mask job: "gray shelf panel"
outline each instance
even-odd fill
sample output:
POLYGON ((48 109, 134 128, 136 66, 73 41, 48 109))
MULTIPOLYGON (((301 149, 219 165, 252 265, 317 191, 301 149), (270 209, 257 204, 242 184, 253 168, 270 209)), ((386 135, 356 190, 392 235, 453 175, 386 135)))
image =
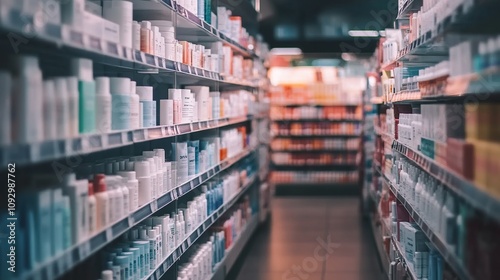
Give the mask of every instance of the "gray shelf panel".
POLYGON ((253 120, 253 116, 242 117, 229 119, 229 118, 168 126, 162 126, 125 131, 121 131, 98 134, 89 134, 70 139, 47 141, 30 144, 16 144, 0 147, 0 162, 5 165, 9 163, 14 163, 20 166, 39 163, 74 156, 78 156, 127 146, 132 144, 174 137, 187 134, 225 127, 253 120))

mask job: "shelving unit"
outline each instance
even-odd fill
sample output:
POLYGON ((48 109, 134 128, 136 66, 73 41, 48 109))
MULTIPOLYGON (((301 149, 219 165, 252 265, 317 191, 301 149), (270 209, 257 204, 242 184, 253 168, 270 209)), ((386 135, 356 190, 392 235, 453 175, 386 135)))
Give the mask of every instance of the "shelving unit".
MULTIPOLYGON (((93 63, 93 79, 99 76, 126 77, 137 82, 137 86, 150 86, 154 88, 153 97, 160 111, 160 99, 165 99, 169 88, 179 89, 188 86, 205 86, 216 92, 247 91, 252 98, 245 101, 245 112, 240 115, 225 113, 234 117, 215 118, 208 120, 106 132, 81 133, 77 136, 51 140, 32 141, 22 144, 15 142, 0 146, 0 165, 15 164, 19 176, 26 177, 26 182, 31 181, 32 173, 53 172, 50 165, 65 160, 78 159, 79 163, 65 167, 65 172, 72 173, 83 165, 100 163, 111 158, 136 156, 158 147, 166 151, 167 161, 172 155, 171 143, 217 136, 224 130, 243 127, 249 132, 244 139, 243 152, 226 159, 198 174, 190 176, 185 182, 178 182, 171 189, 135 210, 81 241, 73 242, 61 252, 42 261, 36 260, 31 268, 25 270, 26 263, 20 261, 15 277, 5 279, 24 280, 53 279, 71 279, 77 276, 92 279, 106 269, 100 262, 101 255, 120 242, 134 228, 145 225, 149 217, 174 213, 183 208, 196 195, 206 192, 207 183, 220 180, 232 172, 241 172, 237 192, 180 241, 171 253, 165 252, 158 266, 140 280, 158 280, 177 276, 178 270, 201 242, 205 242, 219 222, 227 217, 245 202, 251 204, 252 216, 238 239, 226 253, 224 260, 215 267, 212 279, 226 279, 226 275, 261 222, 258 206, 261 199, 269 201, 269 197, 260 196, 257 190, 267 182, 269 171, 268 162, 260 160, 260 151, 267 149, 266 137, 260 137, 268 133, 269 107, 263 100, 268 81, 263 65, 267 58, 267 46, 257 38, 249 42, 242 40, 236 41, 217 28, 217 22, 209 24, 174 0, 149 1, 133 0, 133 20, 139 21, 152 19, 171 21, 175 31, 175 40, 201 44, 220 43, 244 59, 252 60, 251 73, 243 78, 237 78, 124 46, 106 37, 97 37, 81 26, 51 23, 4 3, 0 3, 0 50, 4 53, 0 59, 4 61, 8 56, 28 54, 39 57, 39 67, 45 79, 68 74, 56 68, 66 69, 72 58, 90 59, 93 63), (14 44, 8 39, 13 37, 20 40, 20 44, 14 44), (86 274, 77 274, 83 270, 86 274)), ((244 17, 250 15, 253 19, 243 19, 243 25, 253 37, 257 37, 257 23, 257 12, 250 0, 236 6, 220 1, 212 1, 212 5, 223 5, 233 11, 233 15, 244 17)), ((27 258, 23 242, 27 235, 18 235, 19 258, 27 258)), ((19 181, 16 194, 22 195, 26 191, 19 181)), ((6 269, 3 257, 0 278, 4 279, 6 269)), ((223 57, 222 53, 215 63, 220 66, 223 57)), ((28 203, 19 199, 18 205, 21 209, 21 203, 28 203)), ((212 6, 212 11, 216 12, 218 6, 212 6)))
MULTIPOLYGON (((367 191, 386 194, 385 198, 369 195, 375 199, 375 204, 384 206, 383 213, 386 217, 394 214, 382 200, 394 201, 398 218, 405 222, 414 223, 414 228, 424 234, 428 251, 436 254, 443 264, 443 275, 460 279, 495 279, 494 269, 479 269, 481 261, 476 256, 490 256, 476 244, 488 244, 483 235, 491 234, 500 226, 500 199, 494 172, 499 161, 496 155, 499 139, 488 135, 494 131, 488 119, 497 109, 487 112, 483 109, 498 104, 500 88, 499 66, 489 59, 495 55, 489 49, 500 33, 500 29, 486 24, 497 17, 492 11, 499 8, 499 1, 430 1, 410 0, 400 1, 397 21, 404 22, 399 30, 386 30, 386 34, 391 34, 379 46, 372 68, 377 72, 367 76, 373 89, 367 98, 375 106, 374 131, 374 164, 368 168, 373 170, 373 179, 365 187, 367 191), (437 202, 436 210, 431 213, 418 211, 419 204, 413 205, 417 199, 428 201, 420 195, 420 187, 425 188, 424 193, 437 202), (435 217, 447 216, 449 205, 452 223, 443 226, 442 220, 435 222, 435 217), (473 240, 468 237, 475 232, 474 223, 481 227, 480 232, 473 240), (394 62, 383 64, 385 55, 397 58, 394 62), (451 125, 451 118, 461 118, 455 127, 451 125), (474 132, 480 126, 486 136, 474 132), (431 18, 436 21, 432 26, 425 21, 431 18), (395 42, 397 52, 388 50, 395 42), (476 113, 481 116, 481 120, 474 118, 476 113)), ((395 236, 391 236, 395 254, 400 258, 394 261, 407 267, 406 276, 412 279, 419 279, 413 267, 415 262, 406 255, 395 236)), ((379 219, 378 215, 373 215, 372 219, 379 219)), ((372 179, 366 175, 365 180, 372 179)))
MULTIPOLYGON (((406 199, 397 191, 398 187, 385 176, 384 175, 384 180, 388 185, 390 190, 397 198, 408 212, 413 220, 422 230, 430 241, 433 246, 443 257, 445 262, 452 267, 452 268, 457 274, 461 279, 473 279, 456 255, 446 244, 439 235, 435 234, 430 228, 425 221, 420 215, 406 199)), ((413 279, 417 279, 416 277, 413 279)))

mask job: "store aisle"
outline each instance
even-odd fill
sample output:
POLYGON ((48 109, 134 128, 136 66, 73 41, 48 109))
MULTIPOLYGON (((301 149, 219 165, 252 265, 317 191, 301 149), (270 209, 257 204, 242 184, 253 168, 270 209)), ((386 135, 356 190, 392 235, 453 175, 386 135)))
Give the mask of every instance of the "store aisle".
POLYGON ((341 197, 339 198, 276 198, 273 202, 272 219, 268 228, 259 231, 250 245, 249 253, 243 259, 237 280, 382 280, 382 273, 368 223, 363 224, 358 198, 341 197))

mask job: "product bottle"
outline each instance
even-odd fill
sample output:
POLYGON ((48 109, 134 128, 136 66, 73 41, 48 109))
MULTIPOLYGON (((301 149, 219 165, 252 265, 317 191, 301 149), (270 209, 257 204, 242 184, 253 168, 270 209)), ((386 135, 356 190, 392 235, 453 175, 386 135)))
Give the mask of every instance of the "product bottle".
POLYGON ((132 41, 133 43, 132 48, 135 50, 141 50, 141 26, 137 21, 133 21, 132 24, 132 41))
POLYGON ((148 161, 139 161, 135 163, 135 170, 138 182, 139 203, 139 207, 148 204, 151 200, 151 194, 152 182, 150 172, 150 165, 148 161))
POLYGON ((141 86, 136 88, 139 98, 141 105, 142 103, 143 109, 143 113, 142 117, 143 121, 143 126, 146 127, 150 127, 154 126, 155 123, 153 119, 154 115, 153 111, 155 110, 154 106, 153 95, 153 88, 148 86, 141 86))
POLYGON ((130 213, 130 192, 127 186, 128 180, 128 179, 118 176, 119 178, 116 180, 121 180, 121 184, 120 182, 121 187, 121 191, 123 195, 123 205, 122 203, 123 209, 123 216, 128 216, 130 213))
POLYGON ((168 89, 169 99, 173 101, 173 123, 176 124, 180 124, 182 121, 183 110, 182 107, 182 91, 179 89, 168 89))
POLYGON ((97 229, 98 231, 102 230, 107 227, 110 223, 110 199, 107 191, 105 179, 105 174, 96 174, 94 181, 94 187, 96 188, 96 192, 95 196, 96 200, 97 224, 97 229))
POLYGON ((69 134, 72 138, 78 136, 79 132, 79 98, 78 85, 78 81, 76 77, 70 77, 66 78, 68 89, 67 93, 68 93, 67 101, 68 101, 67 107, 68 105, 69 118, 67 122, 69 134))
MULTIPOLYGON (((54 79, 55 93, 56 101, 55 105, 56 109, 57 119, 56 126, 59 127, 67 128, 70 116, 69 115, 68 96, 67 90, 68 92, 67 80, 61 77, 54 79)), ((64 139, 70 136, 70 132, 66 129, 57 129, 59 139, 64 139)))
POLYGON ((110 78, 110 88, 112 96, 112 121, 111 125, 113 130, 125 130, 130 129, 130 109, 131 105, 130 86, 130 78, 110 78))
POLYGON ((101 280, 111 280, 115 279, 113 277, 113 271, 111 270, 105 270, 101 272, 101 280))
POLYGON ((97 203, 96 198, 94 194, 94 187, 93 182, 89 182, 88 185, 88 222, 89 234, 92 235, 92 234, 97 232, 97 203))
POLYGON ((141 240, 149 242, 149 268, 150 270, 154 270, 156 266, 156 239, 154 236, 154 231, 152 230, 148 231, 145 229, 141 229, 140 232, 140 238, 141 240), (149 232, 151 236, 148 235, 149 232))
POLYGON ((173 107, 173 100, 160 100, 160 125, 165 125, 169 126, 173 125, 174 121, 173 116, 174 116, 173 107))
POLYGON ((42 92, 43 88, 42 73, 38 65, 38 61, 37 57, 31 56, 22 56, 17 58, 15 68, 13 73, 12 102, 13 107, 12 112, 12 126, 13 140, 17 143, 24 143, 37 142, 43 140, 42 106, 41 97, 43 96, 42 92))
MULTIPOLYGON (((52 140, 57 139, 57 118, 56 103, 57 103, 55 91, 55 85, 53 80, 44 80, 43 101, 43 109, 44 131, 44 140, 52 140)), ((0 84, 1 87, 6 86, 5 90, 8 92, 0 92, 0 94, 5 94, 5 108, 2 108, 1 112, 2 116, 5 114, 5 118, 1 118, 6 121, 2 123, 2 134, 0 138, 0 144, 10 144, 10 102, 10 81, 5 81, 5 79, 2 79, 2 72, 0 72, 0 80, 4 81, 9 84, 0 84)))
POLYGON ((140 50, 145 53, 152 54, 152 49, 151 42, 153 37, 151 27, 151 22, 147 21, 143 21, 140 23, 141 27, 140 33, 141 37, 141 46, 140 50))
POLYGON ((111 131, 112 109, 111 105, 112 103, 112 98, 110 92, 110 81, 108 77, 97 77, 96 80, 96 127, 98 133, 106 133, 111 131))
POLYGON ((129 201, 130 212, 135 211, 138 207, 139 196, 138 191, 138 185, 139 183, 137 179, 136 180, 136 175, 135 171, 127 171, 125 172, 120 172, 119 175, 126 179, 126 184, 128 188, 129 192, 129 197, 130 197, 129 201))
POLYGON ((140 114, 140 99, 138 94, 137 96, 136 86, 136 82, 132 80, 131 84, 130 97, 131 95, 130 116, 130 128, 133 129, 137 129, 141 127, 139 119, 141 115, 140 114))
POLYGON ((81 242, 87 238, 89 229, 88 224, 88 182, 85 180, 76 180, 76 177, 74 173, 72 173, 65 176, 64 181, 65 186, 64 188, 64 192, 70 199, 71 204, 72 208, 72 218, 73 222, 72 233, 73 244, 81 242))
POLYGON ((193 118, 194 100, 193 100, 191 91, 188 89, 183 89, 181 90, 182 94, 182 123, 188 123, 192 122, 193 118))
POLYGON ((119 25, 120 27, 120 41, 121 45, 128 48, 132 48, 133 32, 132 28, 133 10, 133 3, 128 1, 104 1, 102 11, 103 9, 103 18, 107 19, 119 25))
POLYGON ((95 83, 93 79, 93 65, 92 60, 86 59, 73 59, 71 62, 72 72, 78 79, 79 103, 79 133, 91 133, 95 131, 96 120, 95 117, 96 100, 95 93, 95 83))
POLYGON ((175 246, 179 246, 181 243, 183 239, 182 232, 182 225, 180 220, 180 216, 177 214, 175 214, 175 246))

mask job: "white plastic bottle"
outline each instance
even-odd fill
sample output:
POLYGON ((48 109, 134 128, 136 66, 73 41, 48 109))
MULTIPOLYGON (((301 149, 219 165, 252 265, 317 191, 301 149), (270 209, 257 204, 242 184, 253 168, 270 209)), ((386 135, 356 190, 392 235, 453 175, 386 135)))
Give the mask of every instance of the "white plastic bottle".
POLYGON ((94 194, 94 186, 92 182, 89 182, 88 187, 88 224, 89 234, 91 235, 97 232, 97 202, 96 198, 94 194))
POLYGON ((136 180, 136 175, 135 171, 128 171, 124 172, 120 172, 119 174, 127 180, 127 185, 129 192, 129 201, 130 212, 135 211, 138 207, 139 196, 138 193, 138 185, 139 183, 137 179, 136 180))
POLYGON ((138 182, 139 206, 140 207, 147 204, 151 201, 151 191, 152 185, 150 171, 150 165, 148 161, 139 161, 135 163, 135 170, 138 182))
POLYGON ((97 231, 105 229, 110 223, 110 201, 107 190, 105 179, 105 175, 99 174, 95 176, 94 185, 97 191, 95 195, 96 201, 97 223, 97 231))
POLYGON ((121 190, 119 194, 118 192, 115 180, 112 176, 106 175, 106 179, 105 179, 107 187, 108 194, 110 201, 110 205, 111 209, 110 214, 110 223, 114 223, 119 217, 119 213, 121 213, 119 199, 119 195, 123 197, 121 192, 121 190))
POLYGON ((140 124, 140 100, 139 95, 137 95, 136 85, 136 81, 131 81, 131 88, 130 92, 131 96, 130 111, 130 128, 133 129, 137 129, 141 127, 140 124))
POLYGON ((42 74, 38 64, 38 58, 34 56, 22 56, 17 59, 16 68, 13 76, 14 80, 13 87, 13 93, 12 126, 14 134, 13 140, 17 143, 28 143, 41 141, 43 138, 42 107, 41 99, 43 87, 42 74))
POLYGON ((69 115, 68 124, 69 136, 74 137, 78 136, 79 132, 79 101, 78 80, 76 77, 67 77, 68 95, 67 99, 68 103, 68 109, 69 115))
POLYGON ((169 99, 173 100, 173 123, 176 124, 180 124, 182 121, 183 110, 182 107, 182 93, 181 89, 169 89, 168 91, 169 99))
POLYGON ((126 178, 121 177, 118 179, 121 179, 121 190, 123 194, 123 216, 127 216, 129 215, 131 211, 130 206, 130 193, 129 189, 127 185, 128 183, 128 179, 126 178))
POLYGON ((111 105, 112 99, 110 91, 110 81, 108 77, 97 77, 96 80, 96 128, 98 133, 105 133, 111 131, 111 115, 112 117, 111 105))
POLYGON ((180 215, 176 214, 175 217, 175 247, 179 246, 181 243, 183 239, 182 238, 182 224, 180 220, 180 215))

